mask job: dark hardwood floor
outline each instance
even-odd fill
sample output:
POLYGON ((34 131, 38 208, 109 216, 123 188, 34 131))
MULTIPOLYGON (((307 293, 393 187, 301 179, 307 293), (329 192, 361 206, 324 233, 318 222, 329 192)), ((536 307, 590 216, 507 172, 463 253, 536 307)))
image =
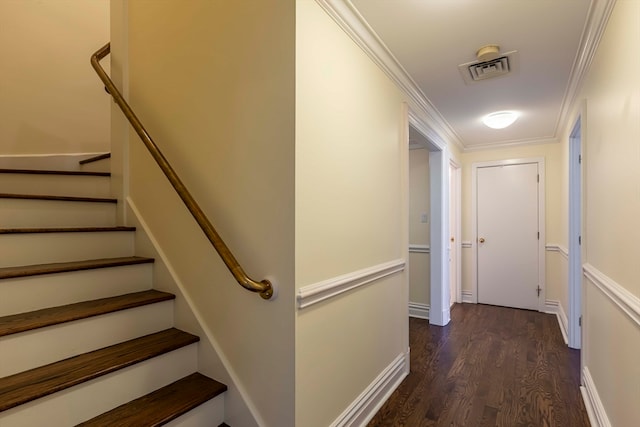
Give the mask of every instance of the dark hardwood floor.
POLYGON ((396 426, 419 427, 425 426, 504 427, 528 426, 533 427, 581 427, 590 426, 579 388, 579 352, 568 348, 564 342, 555 316, 531 311, 484 305, 456 304, 451 311, 452 322, 446 327, 430 326, 426 320, 410 318, 411 372, 367 426, 396 426))

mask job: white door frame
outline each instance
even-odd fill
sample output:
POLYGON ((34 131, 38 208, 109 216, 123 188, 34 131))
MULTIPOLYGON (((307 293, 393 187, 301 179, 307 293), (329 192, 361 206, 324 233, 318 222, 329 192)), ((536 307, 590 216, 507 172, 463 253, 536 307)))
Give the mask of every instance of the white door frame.
POLYGON ((569 234, 568 238, 569 244, 569 257, 568 280, 569 284, 568 343, 569 347, 580 350, 582 342, 582 329, 580 325, 580 318, 582 314, 582 278, 583 274, 582 265, 582 247, 581 243, 582 237, 582 184, 583 180, 582 175, 581 159, 582 153, 583 118, 581 113, 576 119, 569 138, 569 216, 568 220, 569 234))
POLYGON ((462 273, 461 262, 462 245, 461 240, 461 168, 459 164, 450 158, 450 177, 453 176, 450 183, 450 210, 449 214, 450 222, 450 236, 454 238, 454 241, 449 243, 450 250, 454 252, 456 263, 454 271, 454 291, 453 299, 455 303, 462 303, 461 286, 461 277, 462 273))
POLYGON ((539 284, 541 291, 538 301, 538 311, 545 311, 546 292, 545 279, 545 244, 546 240, 545 233, 545 165, 544 158, 536 157, 538 158, 528 158, 472 163, 472 170, 472 242, 472 256, 471 283, 472 281, 473 302, 478 304, 478 252, 477 209, 477 168, 521 164, 526 164, 537 163, 539 176, 538 225, 540 236, 538 242, 538 270, 539 284))
POLYGON ((428 140, 429 157, 430 191, 430 296, 429 319, 430 325, 445 326, 450 322, 450 292, 448 251, 449 233, 449 161, 450 157, 446 142, 442 141, 440 138, 420 116, 409 110, 409 122, 413 128, 423 135, 428 140))

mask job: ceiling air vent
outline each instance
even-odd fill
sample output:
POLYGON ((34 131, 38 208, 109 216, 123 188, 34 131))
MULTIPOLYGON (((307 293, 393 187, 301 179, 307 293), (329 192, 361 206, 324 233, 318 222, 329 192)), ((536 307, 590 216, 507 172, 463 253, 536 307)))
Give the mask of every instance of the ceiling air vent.
POLYGON ((517 64, 517 51, 508 52, 500 55, 498 46, 494 45, 489 45, 478 50, 477 55, 478 60, 471 62, 459 65, 458 68, 466 83, 469 84, 479 81, 506 75, 515 71, 517 64))

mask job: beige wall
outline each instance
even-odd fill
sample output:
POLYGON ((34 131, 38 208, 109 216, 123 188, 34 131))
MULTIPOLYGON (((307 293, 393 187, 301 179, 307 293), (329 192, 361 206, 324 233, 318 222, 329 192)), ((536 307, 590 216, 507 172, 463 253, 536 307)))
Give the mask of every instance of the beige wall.
MULTIPOLYGON (((296 66, 296 287, 299 288, 393 260, 406 259, 408 247, 408 211, 402 196, 408 153, 407 141, 400 138, 407 125, 401 116, 403 98, 398 89, 313 0, 297 0, 296 66)), ((296 426, 323 427, 331 424, 375 379, 395 358, 407 351, 407 274, 398 273, 298 311, 296 326, 296 426)))
POLYGON ((109 148, 109 99, 89 63, 90 56, 109 40, 109 0, 1 0, 0 5, 0 50, 2 56, 0 70, 0 155, 21 155, 107 152, 109 148))
MULTIPOLYGON (((627 295, 627 300, 640 306, 640 271, 638 243, 640 239, 640 81, 640 60, 637 54, 640 48, 640 1, 618 0, 616 4, 575 108, 575 114, 586 103, 586 117, 582 117, 586 132, 582 135, 584 178, 584 226, 583 233, 586 262, 627 295)), ((640 325, 590 280, 584 279, 585 296, 583 318, 583 355, 585 364, 591 375, 611 425, 618 426, 636 425, 640 416, 640 369, 638 363, 640 352, 640 325)), ((635 308, 636 320, 640 314, 635 308)))
MULTIPOLYGON (((245 390, 258 424, 269 426, 289 426, 294 424, 294 197, 295 15, 293 2, 265 2, 258 0, 235 2, 214 2, 207 0, 140 0, 128 2, 128 45, 129 71, 130 100, 135 111, 249 275, 260 280, 270 275, 279 285, 279 297, 268 302, 244 290, 236 283, 134 135, 130 143, 130 197, 160 244, 207 328, 211 331, 238 382, 235 386, 245 390)), ((240 414, 226 412, 229 425, 252 425, 240 414)))
MULTIPOLYGON (((429 193, 429 151, 425 148, 413 149, 409 151, 409 239, 410 245, 430 245, 429 232, 430 226, 429 222, 423 223, 421 216, 425 212, 430 220, 429 193)), ((422 304, 430 304, 430 253, 412 252, 409 259, 409 301, 422 304)))

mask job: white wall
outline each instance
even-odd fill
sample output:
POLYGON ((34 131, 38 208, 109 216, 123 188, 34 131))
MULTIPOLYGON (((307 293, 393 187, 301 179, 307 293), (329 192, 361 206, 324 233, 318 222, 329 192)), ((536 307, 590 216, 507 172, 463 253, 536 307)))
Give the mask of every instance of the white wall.
MULTIPOLYGON (((403 194, 407 192, 408 123, 401 116, 403 97, 393 83, 335 23, 314 0, 297 0, 296 51, 296 288, 300 290, 323 281, 398 259, 406 259, 408 252, 408 202, 403 194)), ((296 327, 296 426, 325 427, 336 420, 399 355, 403 358, 408 346, 407 273, 399 272, 306 308, 298 309, 296 327)))
POLYGON ((640 1, 618 0, 615 6, 574 110, 574 115, 586 103, 586 117, 582 117, 586 132, 582 134, 584 178, 584 219, 583 242, 585 253, 584 305, 583 320, 583 354, 586 371, 592 379, 609 422, 614 426, 627 426, 636 425, 640 416, 640 366, 637 361, 640 351, 640 270, 638 243, 640 239, 640 97, 640 57, 636 54, 640 49, 640 1))
POLYGON ((413 149, 409 151, 409 237, 410 247, 409 270, 409 302, 423 304, 430 304, 430 257, 429 253, 412 250, 411 247, 421 248, 429 245, 429 222, 430 217, 429 196, 429 151, 425 148, 413 149), (422 222, 422 216, 427 213, 427 222, 422 222))
POLYGON ((89 62, 90 56, 99 48, 109 41, 109 0, 1 0, 0 5, 0 51, 2 55, 0 68, 0 155, 21 155, 107 152, 110 148, 109 119, 109 99, 89 62))
POLYGON ((271 275, 279 286, 279 295, 274 301, 266 301, 238 285, 148 155, 136 135, 130 136, 130 197, 167 256, 203 322, 203 327, 211 331, 221 350, 220 359, 228 361, 228 368, 238 380, 229 396, 237 398, 239 389, 246 391, 247 403, 255 412, 252 420, 234 409, 241 405, 228 404, 226 422, 235 426, 294 426, 294 192, 295 24, 294 3, 251 0, 237 2, 137 0, 128 2, 128 51, 115 54, 117 59, 128 58, 129 97, 133 108, 161 149, 249 275, 259 280, 271 275))

